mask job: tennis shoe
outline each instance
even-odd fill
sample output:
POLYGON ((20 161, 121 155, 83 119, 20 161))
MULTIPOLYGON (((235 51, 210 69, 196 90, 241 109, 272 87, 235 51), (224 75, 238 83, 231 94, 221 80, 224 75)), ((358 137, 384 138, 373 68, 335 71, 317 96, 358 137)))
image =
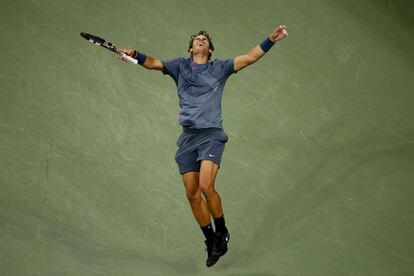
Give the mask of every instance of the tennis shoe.
POLYGON ((212 251, 213 253, 214 241, 215 240, 209 241, 205 240, 205 244, 207 248, 206 247, 207 255, 206 266, 209 267, 213 266, 217 261, 218 261, 219 257, 213 256, 212 251))
POLYGON ((217 232, 215 233, 215 237, 214 244, 212 252, 212 256, 218 259, 219 258, 224 255, 225 255, 228 249, 227 243, 228 244, 230 239, 230 235, 228 231, 225 233, 217 232))

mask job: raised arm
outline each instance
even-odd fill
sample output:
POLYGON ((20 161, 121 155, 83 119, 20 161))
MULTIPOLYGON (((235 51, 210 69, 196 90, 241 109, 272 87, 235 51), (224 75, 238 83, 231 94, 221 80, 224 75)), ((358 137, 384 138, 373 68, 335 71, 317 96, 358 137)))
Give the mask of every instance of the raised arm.
POLYGON ((235 58, 234 63, 234 68, 237 72, 249 65, 254 63, 264 56, 267 51, 272 47, 274 43, 287 37, 288 35, 287 30, 286 32, 287 27, 285 25, 281 25, 272 31, 268 38, 260 44, 251 49, 248 53, 239 56, 235 58))
MULTIPOLYGON (((118 49, 119 54, 123 53, 129 56, 138 60, 139 64, 140 64, 147 69, 152 70, 163 70, 163 66, 161 61, 160 60, 153 57, 144 55, 133 49, 118 49)), ((124 61, 129 62, 120 56, 119 58, 124 61)))

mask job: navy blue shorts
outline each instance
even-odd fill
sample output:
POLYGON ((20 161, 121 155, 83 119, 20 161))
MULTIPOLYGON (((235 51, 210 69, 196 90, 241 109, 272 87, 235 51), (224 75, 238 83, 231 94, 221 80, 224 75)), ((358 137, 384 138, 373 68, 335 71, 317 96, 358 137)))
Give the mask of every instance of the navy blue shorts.
POLYGON ((176 152, 175 159, 178 165, 180 174, 192 171, 200 171, 201 160, 211 160, 220 167, 221 160, 225 145, 228 140, 228 137, 223 129, 216 128, 196 129, 184 127, 183 132, 179 137, 177 141, 178 151, 176 152))

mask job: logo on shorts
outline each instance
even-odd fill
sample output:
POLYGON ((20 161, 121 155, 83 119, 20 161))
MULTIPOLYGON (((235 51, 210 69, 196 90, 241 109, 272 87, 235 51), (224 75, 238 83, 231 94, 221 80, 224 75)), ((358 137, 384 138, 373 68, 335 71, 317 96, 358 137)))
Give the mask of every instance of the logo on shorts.
POLYGON ((214 155, 210 154, 209 153, 209 157, 214 157, 214 155))

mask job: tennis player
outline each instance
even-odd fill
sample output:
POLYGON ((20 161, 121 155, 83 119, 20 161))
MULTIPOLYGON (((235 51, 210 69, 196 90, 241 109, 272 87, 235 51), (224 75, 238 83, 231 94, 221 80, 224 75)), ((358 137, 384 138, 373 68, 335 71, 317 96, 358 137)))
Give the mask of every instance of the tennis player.
POLYGON ((188 47, 189 58, 178 58, 161 60, 132 49, 119 49, 120 58, 126 61, 121 55, 123 53, 138 60, 139 64, 148 69, 161 71, 165 74, 171 76, 177 85, 180 110, 179 124, 184 128, 177 142, 178 149, 175 157, 193 214, 205 237, 205 243, 207 247, 207 258, 206 265, 209 267, 213 265, 227 252, 230 235, 225 223, 220 195, 215 188, 215 180, 228 137, 223 129, 221 111, 221 100, 225 83, 229 76, 254 63, 266 54, 276 42, 287 37, 286 25, 281 25, 273 30, 265 40, 245 54, 238 56, 233 59, 217 60, 210 61, 214 48, 210 35, 205 31, 201 31, 191 36, 188 47), (211 224, 211 215, 214 220, 215 232, 211 224))

